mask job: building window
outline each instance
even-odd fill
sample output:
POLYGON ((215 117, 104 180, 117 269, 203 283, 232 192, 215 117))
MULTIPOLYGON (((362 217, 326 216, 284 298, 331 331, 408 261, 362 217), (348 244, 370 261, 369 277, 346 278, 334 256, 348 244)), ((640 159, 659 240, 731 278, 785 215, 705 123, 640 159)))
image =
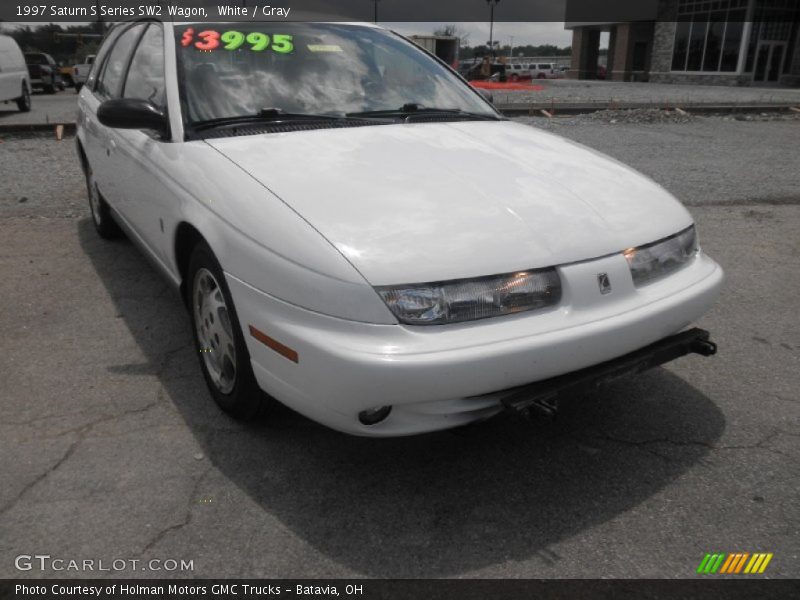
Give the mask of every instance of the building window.
POLYGON ((746 16, 747 0, 716 0, 712 1, 694 0, 679 0, 678 19, 673 50, 672 71, 706 72, 731 72, 736 71, 742 39, 743 23, 746 16))

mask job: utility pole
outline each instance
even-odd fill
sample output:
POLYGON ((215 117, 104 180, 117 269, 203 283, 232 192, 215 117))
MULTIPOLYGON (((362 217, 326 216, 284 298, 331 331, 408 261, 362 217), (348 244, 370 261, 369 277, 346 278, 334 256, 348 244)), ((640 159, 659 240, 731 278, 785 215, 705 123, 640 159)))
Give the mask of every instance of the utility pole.
POLYGON ((489 46, 493 57, 494 55, 493 33, 494 11, 494 7, 498 4, 500 0, 486 0, 490 7, 490 35, 489 46))
POLYGON ((97 30, 99 34, 104 35, 105 33, 105 26, 101 15, 100 6, 100 1, 96 0, 95 3, 97 19, 97 30))
POLYGON ((373 0, 374 8, 374 23, 378 24, 378 4, 379 0, 373 0))

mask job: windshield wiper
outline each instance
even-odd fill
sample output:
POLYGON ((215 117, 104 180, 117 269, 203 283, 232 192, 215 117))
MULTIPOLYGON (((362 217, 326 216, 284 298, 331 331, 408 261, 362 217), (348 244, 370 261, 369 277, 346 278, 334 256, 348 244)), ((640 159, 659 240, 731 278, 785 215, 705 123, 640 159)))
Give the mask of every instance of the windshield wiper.
POLYGON ((375 118, 386 117, 393 117, 410 118, 416 115, 424 116, 439 115, 451 115, 455 117, 484 120, 505 120, 495 115, 484 113, 476 113, 454 108, 449 108, 427 107, 417 103, 408 103, 397 109, 380 110, 346 113, 346 117, 371 117, 375 118))
POLYGON ((370 119, 346 115, 315 114, 307 113, 289 113, 277 108, 266 108, 253 115, 245 115, 230 117, 224 117, 204 120, 192 123, 193 129, 198 131, 211 128, 259 123, 280 123, 294 121, 342 121, 353 120, 366 121, 370 119))

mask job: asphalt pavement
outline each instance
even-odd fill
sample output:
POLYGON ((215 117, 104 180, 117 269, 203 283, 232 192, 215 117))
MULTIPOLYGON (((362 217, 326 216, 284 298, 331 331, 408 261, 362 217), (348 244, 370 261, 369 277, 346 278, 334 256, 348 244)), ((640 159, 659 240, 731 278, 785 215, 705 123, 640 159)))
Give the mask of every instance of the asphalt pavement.
POLYGON ((650 124, 584 120, 530 120, 535 125, 597 148, 644 171, 692 207, 704 249, 724 266, 728 277, 720 302, 697 324, 710 330, 721 351, 714 358, 688 357, 567 403, 555 423, 523 421, 507 415, 467 429, 394 440, 359 439, 332 432, 286 410, 249 425, 232 421, 215 407, 202 380, 183 304, 129 241, 101 241, 93 231, 71 139, 0 137, 0 291, 5 303, 1 312, 0 415, 0 577, 108 576, 285 577, 691 577, 706 552, 773 552, 769 577, 800 577, 800 322, 797 317, 800 271, 799 121, 744 121, 704 118, 690 122, 650 124), (193 561, 192 572, 129 569, 110 573, 18 571, 16 556, 35 552, 66 559, 168 559, 193 561), (47 168, 59 164, 57 179, 47 168))
POLYGON ((20 112, 14 102, 0 103, 0 130, 5 125, 26 125, 35 124, 39 125, 46 124, 69 124, 75 122, 77 110, 77 95, 74 88, 69 88, 54 94, 36 93, 32 94, 32 110, 27 113, 20 112))

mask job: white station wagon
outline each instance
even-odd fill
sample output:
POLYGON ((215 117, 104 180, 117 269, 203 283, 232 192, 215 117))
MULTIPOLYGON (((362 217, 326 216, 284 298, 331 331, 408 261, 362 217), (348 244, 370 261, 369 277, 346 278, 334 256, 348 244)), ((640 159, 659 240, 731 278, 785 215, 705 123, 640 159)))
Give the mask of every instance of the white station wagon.
POLYGON ((371 25, 298 23, 185 23, 131 22, 115 26, 104 42, 79 100, 78 153, 86 177, 93 221, 103 238, 125 232, 182 292, 191 317, 197 353, 211 394, 223 409, 245 419, 274 399, 323 424, 348 433, 372 436, 408 435, 462 425, 508 410, 552 412, 559 398, 590 389, 605 380, 654 366, 689 353, 714 354, 708 331, 686 328, 709 309, 720 291, 723 270, 699 249, 692 217, 668 192, 628 167, 573 142, 506 119, 446 65, 397 34, 371 25))

